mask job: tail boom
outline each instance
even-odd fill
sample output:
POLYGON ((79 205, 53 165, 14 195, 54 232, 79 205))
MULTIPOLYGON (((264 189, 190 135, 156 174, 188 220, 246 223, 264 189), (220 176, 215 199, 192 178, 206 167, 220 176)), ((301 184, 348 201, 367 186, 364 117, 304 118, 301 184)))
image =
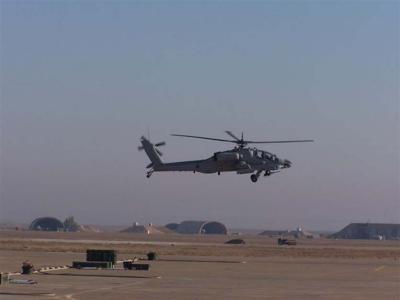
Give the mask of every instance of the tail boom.
POLYGON ((144 150, 151 161, 151 166, 154 168, 156 168, 162 165, 163 165, 163 163, 159 155, 156 150, 155 145, 154 145, 148 140, 143 136, 142 135, 141 142, 143 149, 144 150))

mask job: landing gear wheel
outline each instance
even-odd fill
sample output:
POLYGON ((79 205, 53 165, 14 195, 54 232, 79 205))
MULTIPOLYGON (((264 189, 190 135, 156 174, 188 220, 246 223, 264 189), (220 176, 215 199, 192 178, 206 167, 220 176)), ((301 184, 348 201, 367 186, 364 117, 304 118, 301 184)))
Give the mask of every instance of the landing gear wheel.
POLYGON ((271 175, 271 171, 270 170, 266 170, 264 176, 270 176, 271 175))
POLYGON ((257 182, 258 178, 259 177, 255 174, 252 174, 250 177, 252 182, 255 182, 253 183, 257 182))

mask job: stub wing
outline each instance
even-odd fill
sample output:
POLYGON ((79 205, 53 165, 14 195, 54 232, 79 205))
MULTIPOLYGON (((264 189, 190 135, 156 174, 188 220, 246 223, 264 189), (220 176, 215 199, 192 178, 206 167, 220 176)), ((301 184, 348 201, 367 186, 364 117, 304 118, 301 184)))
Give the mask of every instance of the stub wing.
POLYGON ((178 162, 164 163, 160 165, 154 166, 154 171, 194 171, 198 170, 201 164, 204 160, 196 160, 194 161, 186 161, 178 162))

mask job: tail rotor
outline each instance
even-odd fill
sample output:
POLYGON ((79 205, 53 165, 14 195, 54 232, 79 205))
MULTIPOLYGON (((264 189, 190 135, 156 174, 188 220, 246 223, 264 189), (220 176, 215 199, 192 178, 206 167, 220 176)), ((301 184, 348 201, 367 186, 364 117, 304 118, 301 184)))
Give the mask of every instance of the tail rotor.
MULTIPOLYGON (((163 154, 158 147, 164 146, 167 144, 163 141, 158 143, 153 144, 154 150, 156 151, 158 155, 163 156, 163 154)), ((140 151, 144 150, 144 149, 143 145, 142 145, 138 147, 139 152, 140 151)), ((145 140, 147 139, 143 136, 142 135, 142 140, 145 139, 145 140)))
POLYGON ((164 141, 153 144, 147 139, 143 136, 141 138, 141 144, 143 145, 138 146, 138 150, 140 151, 144 150, 151 161, 151 163, 146 166, 147 169, 151 169, 147 172, 147 177, 150 177, 157 167, 163 164, 160 158, 163 154, 158 148, 167 144, 164 141))
MULTIPOLYGON (((167 145, 166 144, 165 141, 161 141, 163 142, 159 142, 153 145, 154 148, 158 155, 162 156, 164 154, 157 148, 163 146, 167 145)), ((144 150, 144 149, 143 145, 139 146, 138 145, 138 150, 140 151, 144 150)), ((144 138, 143 136, 142 139, 144 138)))

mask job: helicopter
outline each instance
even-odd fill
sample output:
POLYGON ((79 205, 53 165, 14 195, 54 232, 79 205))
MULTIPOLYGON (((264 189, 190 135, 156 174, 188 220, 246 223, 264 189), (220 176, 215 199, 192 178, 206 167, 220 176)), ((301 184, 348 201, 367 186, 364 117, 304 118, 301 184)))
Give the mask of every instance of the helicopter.
POLYGON ((165 163, 161 160, 162 152, 157 148, 166 145, 165 141, 153 144, 150 140, 143 136, 141 138, 141 144, 138 148, 139 151, 144 150, 151 161, 146 167, 148 170, 145 177, 149 178, 154 172, 177 171, 184 171, 204 173, 208 174, 215 173, 219 175, 223 172, 235 172, 238 174, 251 174, 250 178, 253 183, 257 182, 261 174, 264 172, 264 176, 269 176, 280 171, 292 167, 292 162, 286 159, 279 158, 274 154, 267 151, 258 149, 255 147, 248 147, 249 144, 295 143, 310 142, 314 140, 290 140, 268 141, 257 141, 245 140, 242 134, 240 139, 230 131, 224 131, 233 139, 223 139, 181 134, 171 134, 171 136, 199 139, 237 144, 233 149, 224 151, 216 152, 210 157, 206 159, 165 163))

